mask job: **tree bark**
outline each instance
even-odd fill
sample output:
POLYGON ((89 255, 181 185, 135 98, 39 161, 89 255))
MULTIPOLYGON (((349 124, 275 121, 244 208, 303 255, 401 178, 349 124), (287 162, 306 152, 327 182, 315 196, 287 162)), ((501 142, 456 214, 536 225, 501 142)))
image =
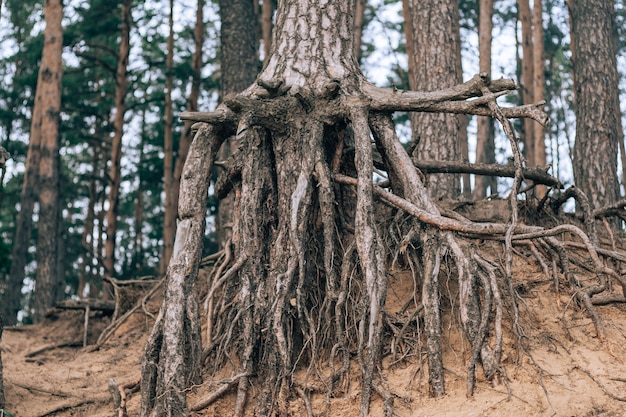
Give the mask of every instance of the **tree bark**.
POLYGON ((174 28, 173 24, 174 18, 174 0, 169 0, 169 33, 167 43, 166 68, 165 114, 164 121, 164 171, 163 175, 165 200, 164 205, 163 248, 159 271, 159 275, 164 275, 172 253, 176 228, 177 207, 174 203, 174 197, 172 193, 173 177, 173 111, 172 96, 173 80, 174 28))
POLYGON ((610 0, 583 0, 571 3, 572 31, 576 34, 573 45, 576 110, 576 138, 574 148, 573 163, 575 184, 589 197, 592 209, 601 208, 617 201, 619 197, 619 186, 617 174, 618 123, 616 106, 619 101, 615 96, 619 93, 614 36, 615 30, 614 2, 610 0))
POLYGON ((61 0, 44 1, 44 9, 46 24, 41 66, 43 70, 42 84, 37 84, 43 91, 40 101, 36 104, 42 107, 40 156, 38 173, 39 191, 38 195, 39 205, 38 236, 36 249, 37 259, 37 267, 34 297, 34 321, 38 322, 42 320, 46 311, 54 305, 61 294, 58 293, 60 280, 58 273, 58 244, 60 222, 59 171, 60 156, 59 151, 59 131, 63 62, 62 57, 63 35, 62 21, 63 15, 63 5, 61 0))
MULTIPOLYGON (((130 47, 130 27, 132 22, 131 15, 132 0, 124 0, 121 5, 121 36, 116 75, 115 104, 115 114, 113 123, 114 129, 114 135, 111 147, 111 157, 109 169, 109 179, 108 208, 106 214, 106 235, 105 252, 103 265, 107 277, 114 278, 116 274, 115 265, 115 256, 119 198, 121 179, 121 168, 122 142, 126 105, 125 101, 128 88, 127 83, 127 71, 130 47)), ((107 300, 110 296, 107 284, 103 282, 103 298, 107 300)))
MULTIPOLYGON (((491 50, 493 23, 493 0, 480 0, 479 5, 479 65, 480 71, 491 75, 491 50)), ((491 164, 495 163, 495 135, 494 122, 492 118, 480 116, 477 119, 477 134, 476 157, 476 163, 482 163, 491 164)), ((488 176, 476 176, 475 180, 473 194, 473 199, 482 199, 490 195, 497 194, 497 178, 488 176)))
MULTIPOLYGON (((414 55, 408 58, 414 61, 414 89, 420 91, 439 89, 458 84, 462 81, 460 58, 460 34, 458 2, 450 0, 439 0, 435 2, 414 1, 410 9, 411 17, 405 16, 405 22, 410 22, 413 43, 410 49, 414 55)), ((432 114, 416 113, 411 115, 412 135, 416 146, 412 154, 413 159, 442 160, 458 160, 460 155, 459 134, 461 126, 460 116, 447 114, 432 114)), ((458 175, 433 175, 428 177, 428 189, 436 199, 457 197, 460 193, 460 180, 458 175)))

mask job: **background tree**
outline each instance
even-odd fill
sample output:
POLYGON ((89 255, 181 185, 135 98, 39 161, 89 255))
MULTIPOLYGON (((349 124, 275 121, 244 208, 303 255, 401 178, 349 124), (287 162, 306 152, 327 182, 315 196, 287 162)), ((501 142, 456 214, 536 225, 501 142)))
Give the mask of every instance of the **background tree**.
MULTIPOLYGON (((42 145, 42 130, 44 126, 51 132, 45 132, 47 141, 46 164, 50 167, 46 187, 58 186, 50 176, 55 170, 53 166, 56 162, 55 150, 52 141, 58 141, 58 109, 60 98, 62 29, 61 31, 62 8, 59 3, 51 2, 46 18, 51 19, 46 28, 38 76, 32 115, 26 167, 20 201, 20 211, 18 215, 14 235, 11 267, 5 287, 3 307, 6 324, 15 324, 21 305, 21 291, 25 275, 25 270, 28 257, 28 248, 31 235, 33 209, 37 198, 40 168, 40 149, 42 145), (44 114, 49 110, 51 114, 44 114)), ((43 194, 53 193, 45 196, 50 204, 58 204, 53 190, 49 189, 43 194)), ((51 210, 55 216, 53 223, 56 237, 56 211, 49 205, 46 220, 50 221, 51 210)), ((56 269, 52 268, 48 270, 52 275, 51 279, 56 283, 56 269)), ((44 308, 49 302, 42 299, 39 308, 44 308)), ((45 290, 40 293, 43 298, 54 293, 47 294, 45 290)), ((56 259, 49 259, 53 266, 56 259)), ((54 251, 50 256, 56 257, 54 251)), ((47 168, 43 164, 42 169, 47 168)))
POLYGON ((165 93, 164 138, 164 192, 165 198, 163 236, 163 253, 160 264, 160 276, 165 273, 173 249, 176 226, 176 217, 177 209, 172 191, 173 181, 173 166, 174 162, 173 139, 173 107, 172 100, 173 78, 174 32, 174 0, 169 0, 169 17, 168 21, 169 33, 167 41, 166 72, 166 89, 165 93))
MULTIPOLYGON (((545 70, 544 37, 543 14, 543 0, 534 0, 533 4, 532 21, 533 47, 533 88, 532 86, 533 97, 532 102, 536 103, 545 100, 545 70)), ((534 156, 533 158, 535 166, 546 166, 546 148, 545 141, 546 133, 543 124, 532 122, 534 147, 533 145, 534 156)), ((540 199, 545 196, 547 189, 544 185, 537 185, 535 189, 535 195, 540 199)))
MULTIPOLYGON (((104 261, 105 276, 112 278, 116 277, 115 264, 115 254, 119 199, 121 176, 122 139, 124 130, 124 118, 126 110, 126 96, 128 91, 127 76, 127 71, 130 49, 130 33, 132 0, 122 0, 121 7, 120 43, 116 75, 115 106, 115 116, 113 124, 114 134, 112 139, 109 172, 108 210, 106 216, 106 241, 104 261)), ((105 299, 110 295, 105 290, 105 299)))
POLYGON ((619 184, 617 174, 617 163, 618 141, 624 139, 618 137, 620 120, 617 119, 617 111, 615 107, 619 101, 616 97, 619 93, 614 36, 615 32, 615 21, 614 2, 610 0, 584 0, 577 2, 570 2, 570 8, 573 36, 573 64, 575 88, 576 136, 573 159, 574 176, 576 184, 588 195, 593 208, 604 207, 619 200, 619 184))
MULTIPOLYGON (((412 44, 407 50, 412 54, 407 57, 413 61, 414 77, 414 90, 421 91, 439 89, 449 87, 462 81, 458 1, 443 0, 438 2, 411 1, 409 9, 410 15, 405 17, 405 31, 410 29, 412 44)), ((414 113, 411 117, 412 136, 414 144, 413 159, 448 161, 461 159, 460 134, 462 123, 459 115, 414 113)), ((458 175, 446 175, 430 174, 428 188, 436 199, 457 197, 460 193, 460 180, 458 175)))
MULTIPOLYGON (((253 3, 246 0, 220 0, 221 34, 221 50, 220 54, 221 66, 221 94, 224 99, 230 94, 238 93, 242 91, 254 82, 259 70, 257 27, 257 19, 254 13, 253 3)), ((232 220, 235 201, 234 196, 230 195, 220 200, 216 220, 218 240, 222 246, 232 237, 232 220)), ((219 160, 224 161, 234 153, 240 144, 234 137, 225 141, 219 155, 219 160)))
MULTIPOLYGON (((493 0, 479 0, 479 36, 478 43, 479 51, 479 70, 488 74, 492 74, 492 67, 491 60, 492 50, 491 46, 492 40, 493 20, 493 0)), ((492 118, 477 116, 476 163, 486 163, 490 164, 495 163, 495 141, 494 122, 492 118)), ((476 176, 473 192, 474 199, 481 199, 493 194, 497 194, 497 181, 496 177, 488 176, 476 176)))
POLYGON ((61 0, 46 0, 44 9, 46 25, 40 72, 42 76, 37 88, 43 90, 34 104, 42 109, 36 112, 42 119, 35 122, 40 130, 40 146, 38 168, 38 187, 39 219, 37 245, 37 269, 34 302, 35 313, 34 318, 36 322, 41 321, 47 310, 53 306, 61 295, 63 278, 59 276, 58 265, 60 260, 59 245, 60 240, 61 214, 59 159, 59 132, 63 62, 62 56, 63 36, 62 20, 63 16, 63 5, 61 0))

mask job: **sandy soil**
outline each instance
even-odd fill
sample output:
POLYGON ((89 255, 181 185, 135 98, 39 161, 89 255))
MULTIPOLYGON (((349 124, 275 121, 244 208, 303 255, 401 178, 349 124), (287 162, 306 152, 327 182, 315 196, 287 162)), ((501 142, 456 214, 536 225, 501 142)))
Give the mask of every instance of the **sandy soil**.
MULTIPOLYGON (((508 382, 494 385, 485 381, 480 370, 474 397, 466 398, 466 362, 468 347, 456 325, 447 320, 444 330, 446 341, 445 358, 447 395, 435 400, 428 395, 428 379, 423 355, 413 354, 402 361, 396 361, 389 355, 383 360, 388 387, 396 396, 395 411, 401 416, 626 416, 626 305, 613 305, 598 307, 608 335, 606 342, 600 343, 590 318, 565 295, 555 296, 550 283, 531 262, 521 263, 515 274, 517 283, 524 286, 524 298, 520 305, 521 321, 526 333, 529 352, 525 353, 510 332, 506 333, 503 360, 508 382)), ((43 324, 5 329, 2 345, 7 409, 16 417, 79 416, 109 417, 115 414, 108 386, 110 378, 121 384, 137 379, 140 374, 141 353, 153 320, 138 312, 117 331, 100 350, 92 351, 82 348, 83 313, 79 311, 64 311, 47 318, 43 324), (36 353, 40 348, 69 343, 67 347, 52 348, 36 353)), ((348 392, 330 400, 330 415, 351 417, 359 415, 359 371, 355 368, 351 373, 352 380, 348 392)), ((413 290, 412 279, 406 274, 398 274, 392 279, 387 309, 392 314, 413 290)), ((229 392, 215 404, 193 415, 211 417, 231 415, 235 393, 229 392)), ((109 319, 93 315, 90 320, 89 342, 93 344, 109 319)), ((206 383, 191 390, 189 396, 190 404, 209 394, 217 386, 205 377, 206 383)), ((130 417, 139 415, 139 394, 133 393, 129 395, 128 409, 130 417)), ((326 397, 313 396, 312 403, 317 415, 326 415, 326 397)), ((307 415, 304 401, 294 397, 291 407, 293 416, 307 415)), ((375 395, 370 415, 382 415, 382 400, 375 395)), ((220 377, 229 377, 228 370, 220 377)), ((255 384, 252 393, 260 388, 255 384)))

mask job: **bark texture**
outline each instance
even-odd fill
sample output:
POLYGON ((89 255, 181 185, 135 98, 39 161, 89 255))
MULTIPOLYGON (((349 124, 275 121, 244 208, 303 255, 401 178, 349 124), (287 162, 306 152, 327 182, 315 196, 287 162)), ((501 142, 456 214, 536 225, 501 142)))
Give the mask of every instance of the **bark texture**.
POLYGON ((619 197, 619 186, 617 172, 618 133, 619 131, 616 106, 619 101, 616 97, 619 93, 614 36, 615 28, 614 1, 609 0, 584 0, 571 3, 572 31, 578 35, 573 37, 574 60, 573 64, 575 85, 576 138, 574 148, 573 163, 575 184, 589 197, 592 208, 601 208, 617 201, 619 197))
MULTIPOLYGON (((438 0, 433 2, 421 1, 410 2, 410 17, 405 16, 405 20, 412 30, 412 56, 414 72, 414 90, 425 91, 445 88, 462 82, 459 17, 458 2, 449 0, 438 0)), ((413 153, 413 159, 432 160, 453 160, 460 159, 459 133, 462 124, 459 115, 415 113, 411 117, 413 142, 417 143, 413 153)), ((436 199, 457 197, 460 193, 460 180, 458 175, 431 175, 428 180, 428 190, 436 199)))
POLYGON ((37 259, 36 281, 34 297, 34 322, 40 322, 47 310, 53 306, 61 295, 61 278, 58 273, 60 212, 59 153, 59 131, 63 62, 62 57, 63 35, 62 21, 63 15, 63 3, 59 0, 45 1, 44 11, 46 20, 41 66, 44 68, 42 82, 36 87, 43 90, 40 101, 34 105, 42 107, 40 158, 38 170, 39 186, 38 194, 39 206, 38 236, 36 249, 37 259))

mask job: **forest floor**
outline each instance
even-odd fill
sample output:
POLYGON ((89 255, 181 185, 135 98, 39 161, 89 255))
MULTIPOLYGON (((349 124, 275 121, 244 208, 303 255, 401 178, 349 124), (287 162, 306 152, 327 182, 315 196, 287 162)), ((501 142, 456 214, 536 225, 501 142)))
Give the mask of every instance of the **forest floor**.
MULTIPOLYGON (((447 394, 435 400, 428 395, 428 378, 423 354, 416 348, 404 350, 411 353, 399 361, 388 352, 382 364, 389 390, 396 395, 395 412, 400 416, 626 416, 626 304, 615 304, 596 307, 606 329, 607 338, 603 343, 598 339, 592 321, 565 290, 555 293, 552 280, 546 277, 534 260, 516 254, 513 275, 515 285, 520 295, 520 321, 526 336, 522 345, 506 324, 502 362, 505 369, 507 383, 492 384, 484 379, 478 366, 476 390, 472 398, 466 398, 466 384, 468 347, 450 313, 455 304, 448 303, 444 328, 444 362, 447 394)), ((114 415, 113 401, 109 389, 109 379, 122 384, 139 379, 142 350, 154 321, 139 309, 98 350, 82 349, 84 312, 77 310, 59 310, 37 325, 6 328, 1 343, 7 410, 17 417, 72 416, 109 417, 114 415)), ((360 394, 358 366, 355 362, 349 389, 329 400, 331 416, 351 417, 359 415, 360 394)), ((389 317, 393 316, 413 293, 413 279, 406 271, 392 273, 386 309, 389 317)), ((236 393, 231 389, 214 404, 191 415, 213 417, 231 415, 236 393)), ((110 319, 92 313, 89 324, 88 343, 94 343, 110 319)), ((205 384, 189 389, 189 405, 208 395, 216 386, 206 374, 205 384)), ((313 395, 311 403, 316 416, 327 415, 326 395, 313 395)), ((128 393, 128 416, 139 416, 139 393, 128 393)), ((305 403, 296 395, 291 402, 292 416, 306 416, 305 403)), ((382 400, 374 394, 371 409, 371 416, 382 415, 382 400)), ((444 278, 441 291, 454 301, 454 291, 444 278)), ((154 313, 160 305, 156 297, 147 307, 154 313)), ((232 370, 228 369, 214 379, 228 378, 232 370)), ((260 382, 254 382, 250 393, 258 392, 260 382)), ((201 272, 200 279, 206 279, 206 274, 201 272)))

